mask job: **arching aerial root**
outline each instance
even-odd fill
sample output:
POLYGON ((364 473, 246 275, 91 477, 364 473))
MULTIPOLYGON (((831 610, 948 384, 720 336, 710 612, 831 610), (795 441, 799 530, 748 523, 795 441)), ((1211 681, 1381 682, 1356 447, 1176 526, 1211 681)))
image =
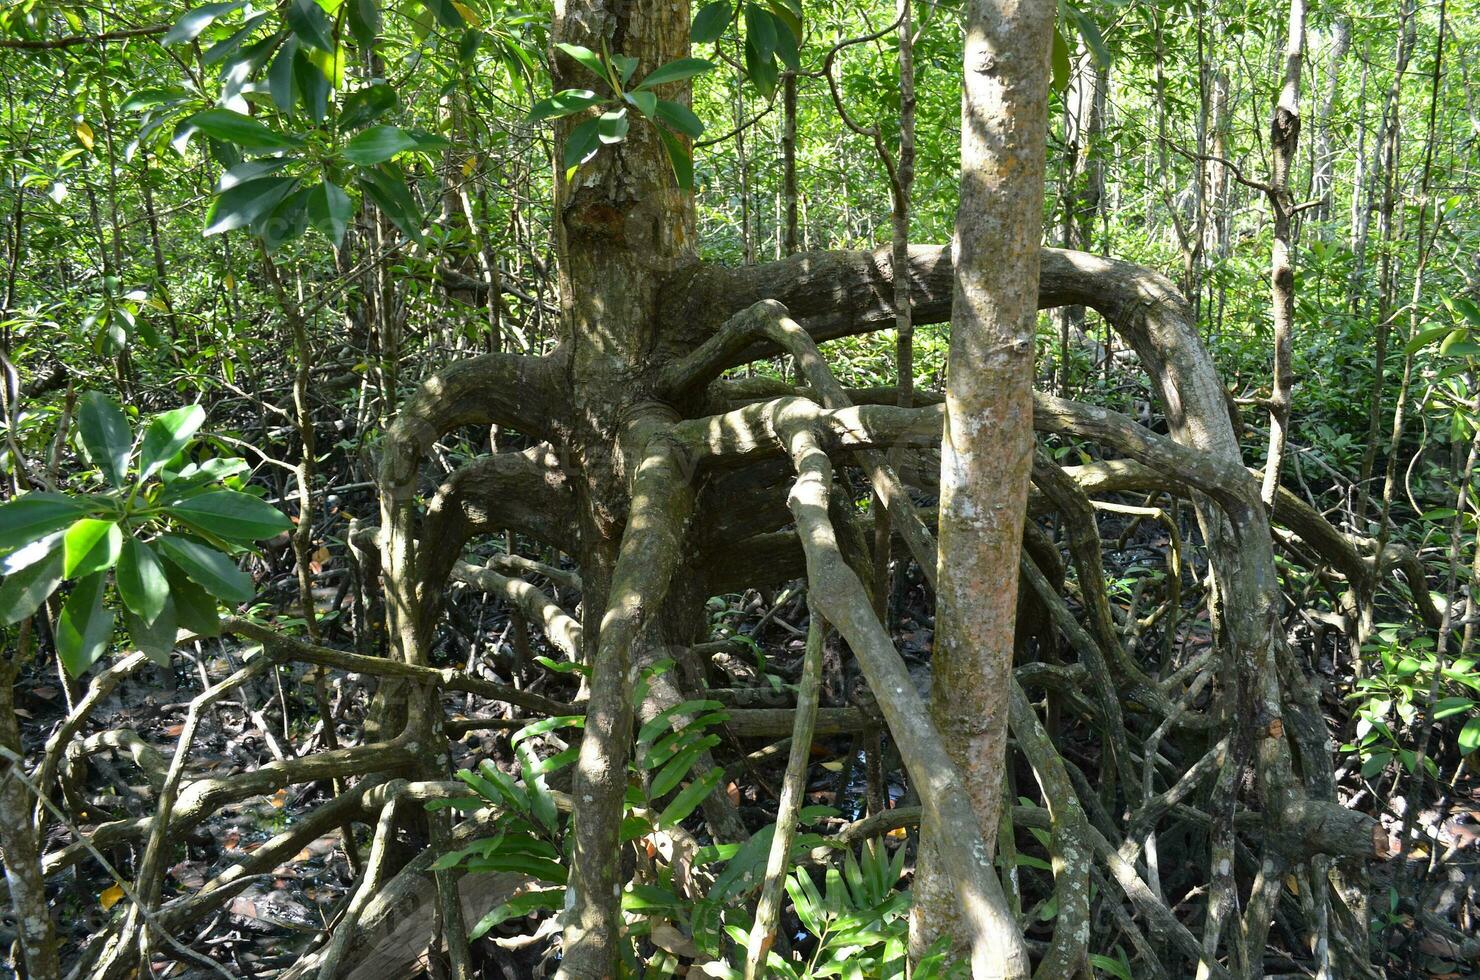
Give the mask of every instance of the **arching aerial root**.
MULTIPOLYGON (((1047 398, 1038 399, 1039 428, 1093 440, 1131 458, 1040 473, 1040 497, 1062 515, 1089 629, 1083 628, 1046 576, 1024 576, 1085 665, 1023 665, 1019 674, 1062 689, 1067 712, 1104 732, 1128 815, 1086 792, 1084 776, 1029 724, 1015 695, 1013 729, 1038 778, 1046 809, 1013 813, 1018 826, 1047 828, 1063 870, 1056 876, 1062 919, 1046 954, 1056 964, 1073 963, 1086 949, 1073 927, 1086 874, 1114 883, 1159 939, 1148 944, 1116 897, 1110 911, 1145 957, 1168 941, 1183 964, 1159 966, 1172 977, 1200 962, 1210 976, 1259 956, 1269 922, 1295 900, 1279 891, 1285 875, 1265 873, 1239 928, 1226 928, 1238 874, 1288 865, 1300 879, 1299 911, 1332 947, 1353 956, 1366 942, 1324 886, 1324 856, 1361 859, 1377 855, 1366 817, 1335 812, 1323 724, 1280 630, 1269 517, 1252 496, 1223 412, 1221 390, 1176 298, 1122 264, 1066 253, 1045 253, 1044 290, 1051 301, 1086 303, 1099 309, 1136 345, 1167 410, 1174 438, 1160 437, 1114 413, 1047 398), (1098 535, 1083 505, 1089 493, 1134 486, 1187 495, 1195 504, 1218 586, 1210 607, 1223 660, 1194 660, 1186 673, 1159 679, 1139 671, 1101 585, 1098 535), (1216 886, 1201 942, 1166 906, 1152 861, 1153 839, 1190 829, 1216 841, 1207 869, 1216 886), (1160 755, 1172 732, 1201 733, 1212 744, 1160 796, 1151 791, 1160 755), (1192 706, 1215 674, 1231 705, 1221 713, 1192 706), (1259 812, 1243 812, 1245 766, 1255 766, 1259 812), (1138 724, 1154 728, 1151 738, 1130 737, 1138 724), (1200 796, 1216 787, 1211 814, 1200 796), (1073 697, 1085 678, 1091 697, 1073 697)), ((898 658, 841 546, 844 529, 830 503, 832 459, 862 464, 928 579, 934 568, 933 544, 898 475, 909 455, 939 439, 938 412, 852 404, 816 353, 814 338, 773 302, 757 305, 665 372, 664 385, 675 398, 702 390, 718 372, 757 349, 784 348, 799 357, 809 390, 699 419, 655 422, 633 448, 652 478, 639 481, 616 575, 593 663, 607 668, 589 703, 566 704, 459 672, 432 668, 424 659, 436 596, 467 536, 508 527, 542 540, 575 534, 570 491, 540 453, 497 461, 455 475, 424 523, 414 513, 418 463, 431 444, 456 425, 494 420, 537 438, 557 438, 546 423, 554 362, 497 355, 441 373, 412 400, 387 441, 382 523, 394 657, 369 658, 299 643, 242 622, 230 627, 262 641, 273 661, 314 663, 395 681, 406 692, 464 691, 506 702, 534 715, 591 710, 611 739, 592 748, 591 786, 624 758, 631 707, 620 704, 631 674, 614 668, 644 655, 642 627, 674 573, 698 470, 787 458, 801 470, 791 503, 800 535, 757 528, 750 544, 795 548, 798 535, 815 591, 860 658, 903 751, 908 709, 889 699, 898 658), (524 507, 479 498, 478 487, 518 487, 524 507)), ((99 846, 180 831, 226 802, 289 784, 403 768, 415 774, 445 735, 429 712, 413 708, 392 739, 270 766, 225 783, 186 781, 169 822, 119 821, 91 835, 99 846)), ((1403 569, 1421 612, 1432 604, 1411 555, 1371 553, 1282 495, 1273 515, 1352 584, 1403 569)), ((599 791, 575 823, 586 844, 578 875, 597 882, 611 806, 599 791)), ((521 604, 533 603, 560 644, 581 644, 564 613, 505 574, 530 570, 511 566, 486 581, 521 604)), ((257 871, 244 870, 156 913, 171 924, 198 918, 257 871)), ((41 785, 55 785, 68 743, 98 700, 91 692, 47 747, 41 785)), ((358 804, 364 784, 310 814, 304 826, 331 827, 348 818, 374 821, 358 804)), ((736 709, 731 728, 784 735, 792 730, 792 711, 736 709)), ((928 749, 917 746, 904 759, 924 797, 949 798, 950 782, 931 775, 928 749)), ((818 731, 847 730, 861 715, 854 709, 822 709, 818 731)), ((124 735, 90 737, 85 749, 139 751, 124 735)), ((133 657, 98 678, 92 691, 103 690, 143 661, 133 657)), ((71 847, 47 858, 49 873, 85 856, 71 847)), ((978 881, 987 908, 992 884, 978 881)))

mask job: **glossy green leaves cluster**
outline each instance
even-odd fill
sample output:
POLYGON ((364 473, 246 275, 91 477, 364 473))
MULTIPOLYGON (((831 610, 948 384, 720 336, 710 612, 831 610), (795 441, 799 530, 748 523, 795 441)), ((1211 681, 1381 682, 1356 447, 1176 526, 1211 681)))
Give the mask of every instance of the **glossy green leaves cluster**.
POLYGON ((218 601, 237 606, 252 599, 255 585, 231 556, 292 527, 282 512, 240 488, 245 465, 240 459, 216 457, 197 464, 185 456, 206 416, 200 405, 185 406, 153 416, 137 436, 124 411, 107 396, 90 391, 79 398, 75 432, 81 453, 98 473, 104 486, 98 492, 76 496, 44 490, 25 494, 0 506, 0 624, 13 625, 34 616, 65 581, 72 584, 56 618, 55 645, 64 667, 75 677, 88 670, 111 645, 120 613, 132 644, 160 663, 166 663, 181 628, 197 635, 214 635, 218 626, 218 601), (110 578, 118 601, 108 602, 110 578))
POLYGON ((717 43, 732 24, 744 24, 744 61, 746 74, 763 97, 769 98, 774 92, 783 67, 792 71, 800 71, 800 46, 803 39, 801 0, 747 0, 737 8, 733 0, 714 0, 698 10, 691 28, 691 37, 696 44, 717 43))
POLYGON ((630 85, 638 60, 627 56, 607 56, 578 45, 561 43, 555 46, 594 77, 605 94, 589 89, 566 89, 536 103, 527 120, 537 122, 584 114, 589 116, 572 128, 566 138, 561 162, 568 178, 604 146, 622 142, 630 131, 631 109, 653 124, 665 147, 678 185, 687 191, 693 188, 693 166, 690 148, 680 137, 693 141, 705 131, 702 123, 685 103, 658 98, 657 88, 686 80, 713 69, 713 63, 699 58, 678 59, 656 68, 637 83, 630 85))
MULTIPOLYGON (((334 20, 316 0, 291 0, 280 7, 281 21, 273 21, 267 13, 249 14, 240 27, 205 51, 204 62, 218 66, 222 92, 218 104, 181 119, 172 140, 181 153, 192 137, 204 138, 212 154, 225 168, 204 225, 207 236, 246 228, 273 252, 312 228, 338 247, 363 198, 369 198, 407 237, 423 242, 422 213, 395 158, 402 154, 434 152, 449 145, 444 138, 424 131, 387 124, 380 120, 398 106, 397 92, 382 79, 371 79, 349 92, 345 70, 350 42, 367 49, 376 42, 381 26, 378 5, 371 0, 352 0, 335 6, 334 20), (341 92, 335 114, 335 91, 341 92)), ((242 3, 211 3, 185 13, 166 34, 165 44, 197 43, 205 30, 243 9, 242 3)), ((445 26, 466 26, 460 3, 428 3, 426 10, 445 26)), ((163 96, 146 106, 153 111, 183 107, 187 100, 163 96)))

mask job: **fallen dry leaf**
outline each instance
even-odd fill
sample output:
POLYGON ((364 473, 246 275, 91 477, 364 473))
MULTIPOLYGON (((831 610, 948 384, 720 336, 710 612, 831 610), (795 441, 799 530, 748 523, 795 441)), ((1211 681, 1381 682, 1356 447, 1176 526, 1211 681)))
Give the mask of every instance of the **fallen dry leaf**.
POLYGON ((195 889, 204 885, 205 877, 201 866, 188 861, 182 861, 169 869, 170 875, 184 887, 195 889))
POLYGON ((660 921, 652 927, 650 938, 654 944, 674 955, 690 958, 695 958, 700 954, 698 949, 692 940, 667 921, 660 921))
POLYGON ((110 910, 116 904, 124 898, 125 894, 122 886, 118 884, 114 884, 100 893, 99 898, 100 903, 104 911, 110 910))

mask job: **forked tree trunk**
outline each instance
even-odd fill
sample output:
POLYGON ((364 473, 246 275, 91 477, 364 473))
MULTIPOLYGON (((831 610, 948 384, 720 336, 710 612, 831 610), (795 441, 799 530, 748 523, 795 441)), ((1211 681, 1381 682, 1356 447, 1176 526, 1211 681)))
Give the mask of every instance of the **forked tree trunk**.
MULTIPOLYGON (((635 117, 624 142, 605 148, 568 178, 559 162, 565 138, 578 120, 565 120, 557 130, 556 219, 562 334, 571 431, 561 433, 562 465, 575 490, 586 617, 587 656, 593 667, 587 722, 575 775, 574 848, 561 977, 612 976, 620 924, 612 893, 620 887, 616 856, 633 711, 630 643, 608 644, 603 622, 629 508, 641 435, 653 423, 674 417, 653 400, 651 362, 658 331, 657 301, 662 283, 681 266, 694 261, 695 215, 692 194, 678 189, 659 135, 649 122, 635 117)), ((619 3, 608 0, 563 0, 555 5, 553 40, 637 58, 636 78, 688 53, 689 21, 687 4, 619 3)), ((587 87, 590 75, 570 58, 557 54, 555 88, 587 87)), ((688 100, 688 85, 662 86, 661 97, 688 100)))
MULTIPOLYGON (((1002 800, 1018 571, 1034 440, 1032 388, 1046 140, 1050 47, 1056 8, 1050 0, 972 0, 967 4, 962 118, 961 193, 953 250, 955 277, 940 490, 940 526, 932 711, 948 751, 961 768, 988 853, 978 856, 990 862, 1002 800)), ((971 945, 976 978, 1026 976, 1027 952, 1010 914, 998 935, 967 936, 968 915, 949 886, 935 844, 936 827, 922 827, 921 861, 912 913, 912 951, 918 956, 941 934, 971 945)))

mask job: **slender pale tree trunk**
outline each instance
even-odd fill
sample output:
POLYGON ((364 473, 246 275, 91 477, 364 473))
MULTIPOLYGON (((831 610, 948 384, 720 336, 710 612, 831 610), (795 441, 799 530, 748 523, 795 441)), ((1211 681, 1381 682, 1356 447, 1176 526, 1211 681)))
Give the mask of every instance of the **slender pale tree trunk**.
MULTIPOLYGON (((1095 219, 1103 196, 1103 166, 1098 142, 1102 134, 1108 69, 1096 63, 1082 45, 1080 55, 1064 100, 1064 153, 1060 235, 1063 248, 1088 249, 1095 219)), ((1069 397, 1070 343, 1082 340, 1085 323, 1085 307, 1074 305, 1059 308, 1054 314, 1060 327, 1056 387, 1060 396, 1069 397)))
POLYGON ((1312 143, 1313 151, 1311 189, 1311 198, 1321 202, 1317 207, 1317 216, 1324 220, 1332 214, 1336 152, 1332 142, 1331 125, 1340 88, 1341 68, 1351 44, 1351 19, 1343 13, 1337 17, 1332 32, 1326 87, 1316 121, 1316 132, 1312 143))
MULTIPOLYGON (((914 70, 912 0, 896 0, 900 112, 899 120, 900 132, 897 157, 893 159, 879 136, 875 137, 879 153, 888 173, 891 193, 891 261, 895 269, 907 269, 910 237, 911 201, 915 164, 915 130, 916 102, 914 70)), ((898 275, 893 278, 893 296, 896 348, 897 405, 910 408, 914 400, 913 319, 909 276, 898 275)), ((888 623, 890 554, 892 535, 892 523, 882 501, 875 495, 873 504, 875 540, 874 545, 874 579, 876 608, 882 621, 888 623)))
MULTIPOLYGON (((1204 232, 1208 239, 1204 249, 1213 255, 1214 264, 1221 264, 1229 255, 1231 236, 1231 185, 1229 169, 1226 163, 1231 123, 1228 74, 1222 69, 1213 71, 1211 81, 1211 124, 1210 143, 1213 160, 1204 173, 1209 187, 1206 198, 1211 202, 1211 220, 1204 232)), ((1220 332, 1226 299, 1225 276, 1210 280, 1209 301, 1209 335, 1215 337, 1220 332)))
POLYGON ((798 196, 796 176, 796 144, 797 78, 795 73, 788 71, 783 78, 783 120, 782 143, 783 173, 782 185, 783 209, 782 246, 784 255, 790 255, 798 251, 798 196))
POLYGON ((1270 130, 1272 164, 1268 195, 1275 220, 1271 262, 1271 281, 1274 342, 1273 381, 1270 402, 1270 433, 1262 491, 1264 502, 1271 507, 1278 490, 1288 435, 1293 382, 1293 341, 1295 302, 1295 276, 1293 250, 1294 204, 1290 187, 1290 173, 1296 158, 1300 125, 1299 103, 1306 16, 1305 0, 1291 0, 1283 86, 1272 118, 1270 130))
MULTIPOLYGON (((1368 411, 1368 430, 1359 472, 1354 512, 1357 527, 1363 531, 1380 437, 1391 325, 1392 287, 1391 250, 1387 246, 1392 239, 1395 190, 1398 169, 1401 161, 1400 116, 1402 82, 1416 42, 1416 15, 1413 0, 1408 0, 1403 7, 1400 32, 1396 47, 1394 76, 1388 92, 1373 152, 1374 170, 1363 182, 1369 189, 1377 186, 1377 167, 1382 170, 1382 194, 1379 216, 1379 238, 1381 252, 1374 362, 1374 378, 1368 411)), ((1364 278, 1372 206, 1370 195, 1367 204, 1360 209, 1360 220, 1354 233, 1354 260, 1351 287, 1353 313, 1362 308, 1360 286, 1364 278)))
MULTIPOLYGON (((1019 558, 1033 448, 1032 384, 1044 182, 1050 48, 1056 5, 1050 0, 972 0, 966 5, 960 201, 954 246, 955 282, 941 477, 939 562, 932 711, 947 749, 962 770, 988 852, 996 839, 1001 806, 1019 558)), ((935 827, 922 828, 922 851, 912 921, 912 948, 918 953, 942 933, 960 939, 967 915, 947 885, 934 842, 935 827)), ((1023 941, 1007 915, 1001 935, 975 936, 972 974, 977 978, 1020 975, 1027 967, 1023 941)))

